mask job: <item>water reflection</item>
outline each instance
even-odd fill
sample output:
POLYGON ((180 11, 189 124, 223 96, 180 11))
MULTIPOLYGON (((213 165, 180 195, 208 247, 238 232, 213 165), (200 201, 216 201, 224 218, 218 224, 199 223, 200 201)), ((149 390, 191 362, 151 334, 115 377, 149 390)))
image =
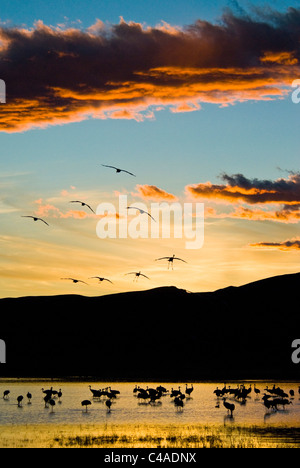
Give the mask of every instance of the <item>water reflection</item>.
MULTIPOLYGON (((6 425, 49 424, 48 414, 52 411, 55 416, 50 419, 50 424, 81 424, 84 418, 95 424, 101 424, 106 422, 108 418, 114 424, 176 424, 181 423, 187 425, 206 424, 210 425, 237 424, 249 425, 264 424, 300 426, 300 404, 298 394, 299 384, 277 383, 275 387, 283 388, 290 404, 284 409, 280 406, 267 408, 263 399, 266 392, 274 387, 274 383, 257 382, 251 386, 252 392, 244 398, 240 399, 234 394, 236 385, 227 386, 226 402, 230 405, 234 405, 232 419, 229 409, 229 415, 221 395, 217 396, 215 392, 216 388, 223 389, 225 385, 206 383, 194 384, 192 396, 187 395, 176 403, 179 385, 183 393, 188 386, 175 384, 150 384, 114 383, 112 387, 119 391, 111 401, 111 408, 104 404, 108 397, 104 396, 94 398, 88 383, 58 383, 62 391, 62 397, 53 396, 55 405, 51 406, 44 400, 45 396, 41 389, 41 382, 26 382, 0 383, 0 392, 2 396, 9 386, 10 393, 8 397, 0 399, 0 426, 6 425), (133 389, 154 389, 159 386, 166 390, 159 399, 148 399, 138 398, 139 392, 133 389), (30 393, 32 397, 30 401, 18 409, 17 397, 30 393), (88 413, 80 407, 83 400, 89 400, 91 404, 88 413), (259 394, 253 390, 260 390, 259 394)), ((111 389, 107 383, 93 383, 93 389, 111 389)), ((43 383, 43 387, 51 389, 54 384, 43 383)))

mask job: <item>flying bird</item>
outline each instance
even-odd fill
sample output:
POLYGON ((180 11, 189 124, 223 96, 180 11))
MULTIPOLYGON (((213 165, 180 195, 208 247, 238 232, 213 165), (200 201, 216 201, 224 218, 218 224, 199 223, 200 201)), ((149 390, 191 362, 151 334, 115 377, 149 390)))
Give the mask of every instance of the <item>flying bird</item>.
POLYGON ((103 281, 111 282, 109 283, 113 284, 112 281, 111 281, 108 279, 96 276, 94 277, 88 278, 91 279, 98 279, 100 283, 105 282, 103 281))
POLYGON ((40 221, 47 225, 48 227, 49 225, 46 221, 41 218, 36 217, 32 216, 21 216, 24 218, 30 218, 34 220, 34 222, 40 221))
POLYGON ((164 257, 156 259, 155 261, 167 260, 168 262, 168 270, 172 264, 172 269, 174 269, 174 262, 175 260, 180 261, 186 263, 187 263, 186 261, 182 259, 175 256, 175 254, 171 257, 164 257))
POLYGON ((84 202, 78 200, 76 201, 70 201, 70 203, 77 203, 81 204, 82 207, 87 207, 94 215, 95 213, 93 209, 92 209, 90 205, 89 205, 84 202))
POLYGON ((135 275, 136 282, 137 280, 138 282, 138 278, 142 276, 143 277, 149 280, 151 279, 149 278, 145 275, 140 272, 132 272, 125 275, 135 275))
POLYGON ((121 169, 113 166, 105 165, 102 164, 103 168, 104 167, 110 168, 115 170, 117 174, 121 173, 122 172, 126 173, 134 177, 136 177, 136 175, 126 170, 121 169))
POLYGON ((70 278, 61 278, 61 280, 68 280, 73 282, 74 284, 81 283, 88 285, 86 282, 76 279, 70 278))
POLYGON ((138 210, 141 214, 145 214, 149 216, 152 220, 156 222, 156 220, 147 212, 142 209, 135 207, 127 207, 127 210, 131 209, 138 210))

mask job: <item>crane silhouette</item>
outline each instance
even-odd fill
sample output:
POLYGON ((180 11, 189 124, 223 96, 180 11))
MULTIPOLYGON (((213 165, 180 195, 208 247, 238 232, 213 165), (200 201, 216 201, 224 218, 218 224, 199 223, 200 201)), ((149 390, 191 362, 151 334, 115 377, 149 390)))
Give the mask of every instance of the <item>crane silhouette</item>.
POLYGON ((180 409, 182 412, 184 405, 183 399, 178 396, 179 397, 175 397, 174 402, 175 406, 179 412, 180 409))
POLYGON ((118 174, 122 172, 126 173, 134 177, 136 177, 136 175, 126 170, 118 168, 114 166, 106 165, 102 164, 103 167, 114 169, 116 172, 118 174))
POLYGON ((137 282, 140 277, 143 277, 149 280, 151 279, 149 278, 145 275, 140 272, 132 272, 125 275, 135 275, 134 281, 136 281, 137 282))
POLYGON ((44 390, 44 388, 42 388, 42 392, 47 396, 50 396, 50 399, 53 394, 53 387, 49 388, 51 389, 44 390))
POLYGON ((93 398, 101 398, 102 394, 103 393, 99 390, 92 389, 90 385, 89 388, 92 394, 93 394, 93 398))
POLYGON ((86 203, 79 200, 75 200, 77 201, 70 201, 70 203, 76 203, 81 204, 82 207, 87 207, 94 215, 95 213, 95 212, 91 207, 90 205, 86 204, 86 203))
POLYGON ((27 394, 28 404, 31 404, 32 394, 28 392, 27 394))
POLYGON ((45 398, 44 396, 45 408, 48 408, 48 405, 51 399, 51 394, 46 394, 45 398))
POLYGON ((174 261, 180 261, 186 263, 187 263, 186 261, 182 259, 175 256, 175 254, 171 257, 164 257, 156 259, 155 261, 159 261, 166 260, 168 261, 168 271, 172 265, 172 271, 174 268, 174 261))
POLYGON ((49 401, 49 405, 51 406, 51 410, 52 414, 54 412, 54 408, 56 404, 55 400, 51 399, 49 401))
POLYGON ((86 407, 86 414, 88 411, 88 406, 90 406, 92 404, 91 401, 87 400, 85 400, 81 402, 81 406, 84 407, 86 407))
POLYGON ((40 221, 44 223, 45 225, 49 226, 49 225, 46 221, 41 218, 32 216, 22 216, 22 218, 28 218, 33 219, 34 222, 40 221))
POLYGON ((140 212, 140 214, 145 214, 149 216, 155 223, 157 221, 146 211, 137 207, 127 207, 127 210, 134 209, 132 210, 136 210, 140 212))
POLYGON ((110 413, 112 404, 112 402, 109 398, 105 403, 106 407, 107 405, 108 413, 110 413))
POLYGON ((223 404, 225 408, 229 411, 230 411, 230 416, 232 419, 233 415, 233 411, 235 410, 235 405, 233 404, 228 403, 226 400, 226 398, 223 398, 223 404))
POLYGON ((82 283, 86 285, 89 285, 85 282, 77 279, 71 278, 61 278, 61 280, 67 280, 71 281, 75 284, 82 283))
POLYGON ((91 277, 88 279, 98 279, 100 283, 105 282, 103 281, 111 282, 109 283, 113 284, 112 281, 109 280, 109 279, 97 276, 93 276, 95 277, 91 277))
POLYGON ((257 396, 261 393, 259 389, 257 389, 255 383, 254 386, 254 391, 257 396))
POLYGON ((8 400, 9 399, 10 391, 9 390, 5 390, 3 393, 3 398, 4 400, 8 400))
POLYGON ((22 402, 24 398, 21 394, 19 397, 18 395, 17 401, 18 403, 18 407, 22 407, 22 402))
POLYGON ((185 393, 190 397, 192 393, 194 390, 193 383, 189 389, 187 384, 186 383, 186 388, 185 393))

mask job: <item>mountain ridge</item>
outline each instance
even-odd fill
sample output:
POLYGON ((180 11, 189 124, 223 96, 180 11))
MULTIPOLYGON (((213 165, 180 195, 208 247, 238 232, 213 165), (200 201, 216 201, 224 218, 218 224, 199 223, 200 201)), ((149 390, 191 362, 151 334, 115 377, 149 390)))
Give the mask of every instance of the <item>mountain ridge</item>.
POLYGON ((299 375, 298 367, 291 360, 291 343, 296 339, 300 324, 297 309, 300 273, 268 278, 236 287, 230 287, 211 292, 193 293, 170 286, 141 291, 92 297, 76 295, 38 296, 0 299, 1 337, 7 343, 7 364, 0 366, 2 376, 45 377, 91 376, 107 380, 155 380, 159 381, 178 380, 273 378, 297 379, 299 375))

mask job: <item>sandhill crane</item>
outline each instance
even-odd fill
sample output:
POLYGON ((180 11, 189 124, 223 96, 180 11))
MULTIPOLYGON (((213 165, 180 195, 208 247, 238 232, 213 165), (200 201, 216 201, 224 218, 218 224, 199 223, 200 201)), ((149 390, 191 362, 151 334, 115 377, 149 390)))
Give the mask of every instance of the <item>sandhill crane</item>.
POLYGON ((8 400, 9 398, 10 392, 11 391, 7 390, 3 392, 3 398, 4 400, 8 400))
POLYGON ((174 400, 175 408, 176 406, 177 410, 183 410, 184 405, 183 401, 180 397, 176 397, 174 400))
POLYGON ((122 172, 126 173, 134 177, 136 177, 136 175, 126 170, 118 168, 114 166, 106 165, 102 164, 102 167, 110 168, 115 170, 117 174, 121 173, 122 172))
POLYGON ((30 404, 31 403, 32 395, 32 394, 28 392, 27 395, 28 403, 30 404))
POLYGON ((295 394, 294 390, 290 390, 289 393, 292 398, 293 398, 295 394))
POLYGON ((54 412, 54 408, 56 404, 55 400, 51 399, 49 401, 49 405, 51 406, 51 410, 52 414, 54 412))
POLYGON ((160 385, 160 387, 159 385, 156 389, 157 391, 162 393, 163 394, 168 392, 168 390, 164 387, 160 385))
POLYGON ((232 419, 233 415, 233 411, 235 410, 235 405, 233 404, 228 403, 226 400, 226 398, 223 398, 223 404, 225 408, 229 411, 230 411, 230 416, 232 419))
POLYGON ((101 398, 102 395, 104 393, 99 390, 92 389, 90 385, 89 388, 92 394, 93 394, 93 398, 101 398))
POLYGON ((140 214, 145 214, 149 216, 147 217, 150 217, 153 221, 157 222, 156 221, 152 216, 151 214, 144 210, 136 207, 127 207, 127 210, 134 209, 132 210, 136 210, 140 212, 140 214))
POLYGON ((95 276, 93 277, 88 278, 91 279, 98 279, 100 283, 105 282, 103 281, 111 282, 109 283, 113 284, 112 281, 111 281, 108 279, 103 277, 95 276))
POLYGON ((218 399, 220 397, 223 396, 223 391, 221 390, 217 387, 214 391, 213 393, 217 396, 218 399))
POLYGON ((88 285, 87 283, 81 280, 76 279, 72 278, 61 278, 61 280, 67 280, 71 281, 75 284, 82 283, 86 285, 88 285))
POLYGON ((86 204, 86 203, 79 200, 74 200, 76 201, 70 201, 69 203, 75 204, 73 203, 81 204, 82 207, 87 207, 94 215, 95 213, 95 212, 90 205, 86 204))
POLYGON ((40 221, 44 223, 45 225, 49 226, 49 225, 46 221, 41 218, 33 216, 21 216, 24 218, 28 218, 33 219, 34 222, 40 221))
POLYGON ((268 411, 271 407, 272 406, 270 401, 269 398, 263 398, 263 403, 264 405, 267 409, 268 411))
POLYGON ((286 398, 275 398, 273 401, 274 404, 276 408, 276 410, 278 405, 283 406, 283 408, 288 405, 292 405, 292 402, 290 401, 286 398))
POLYGON ((189 389, 187 384, 186 383, 186 388, 185 392, 190 398, 190 396, 194 390, 193 383, 192 385, 189 389))
POLYGON ((22 402, 24 398, 21 394, 19 397, 18 395, 17 401, 18 403, 18 407, 22 407, 22 402))
POLYGON ((59 399, 59 403, 60 401, 61 403, 62 393, 61 389, 60 389, 57 395, 59 399))
POLYGON ((53 387, 52 387, 48 390, 44 390, 42 387, 42 391, 46 396, 50 396, 50 399, 53 393, 53 387))
POLYGON ((111 400, 110 399, 106 401, 105 404, 106 405, 108 409, 108 413, 110 413, 112 404, 111 400))
POLYGON ((254 391, 257 396, 261 393, 259 389, 257 389, 255 383, 254 386, 254 391))
POLYGON ((170 396, 171 398, 179 396, 181 393, 181 388, 180 386, 178 390, 174 390, 172 387, 171 392, 170 396))
POLYGON ((151 279, 149 278, 145 275, 140 272, 132 272, 125 275, 135 275, 134 281, 136 281, 137 282, 140 277, 143 277, 149 280, 151 279))
POLYGON ((155 261, 159 261, 166 260, 168 261, 168 268, 169 270, 172 265, 172 271, 174 268, 174 262, 175 260, 180 261, 186 263, 187 263, 186 261, 182 259, 175 256, 175 254, 171 257, 164 257, 156 259, 155 261))
POLYGON ((84 407, 86 407, 86 414, 88 411, 88 406, 90 406, 92 404, 91 401, 87 400, 85 400, 81 402, 81 406, 84 407))
POLYGON ((46 408, 48 408, 48 405, 51 399, 51 395, 49 394, 48 394, 44 397, 45 407, 46 408))

